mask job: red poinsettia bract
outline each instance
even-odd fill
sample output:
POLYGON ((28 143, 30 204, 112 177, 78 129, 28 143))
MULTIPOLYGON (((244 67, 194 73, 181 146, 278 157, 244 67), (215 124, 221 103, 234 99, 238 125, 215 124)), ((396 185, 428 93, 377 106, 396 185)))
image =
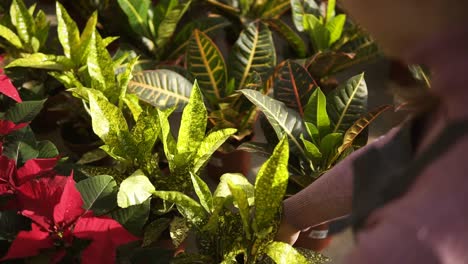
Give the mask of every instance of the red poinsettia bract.
MULTIPOLYGON (((5 156, 0 156, 0 195, 9 194, 13 194, 17 188, 28 181, 36 178, 48 176, 52 176, 53 170, 56 165, 59 158, 45 158, 31 159, 25 162, 23 166, 18 169, 16 167, 16 162, 12 160, 5 156)), ((1 149, 0 152, 1 155, 1 149)))
POLYGON ((18 91, 12 83, 10 79, 4 73, 3 69, 0 68, 0 93, 5 95, 9 97, 17 102, 22 102, 22 101, 19 95, 18 91))
POLYGON ((41 178, 29 181, 18 188, 17 198, 23 209, 21 213, 32 220, 32 227, 30 231, 21 231, 11 245, 7 254, 3 259, 23 258, 37 255, 42 250, 57 247, 57 252, 52 262, 58 262, 65 254, 65 248, 71 246, 74 238, 91 240, 90 244, 82 253, 82 263, 115 263, 115 252, 118 246, 129 243, 139 239, 127 231, 115 220, 106 216, 94 216, 91 211, 86 211, 82 208, 83 202, 80 194, 76 188, 73 177, 56 176, 52 178, 41 178))

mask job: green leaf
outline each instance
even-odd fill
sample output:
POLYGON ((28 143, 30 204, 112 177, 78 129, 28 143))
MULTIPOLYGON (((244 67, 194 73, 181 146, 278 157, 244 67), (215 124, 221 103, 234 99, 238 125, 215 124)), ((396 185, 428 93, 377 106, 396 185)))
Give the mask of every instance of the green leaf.
POLYGON ((23 164, 28 160, 37 158, 39 154, 39 151, 37 150, 32 146, 28 144, 23 142, 19 142, 18 144, 18 148, 15 159, 17 162, 17 167, 19 164, 23 164))
POLYGON ((41 111, 46 100, 41 100, 43 101, 27 101, 20 103, 14 105, 13 107, 9 108, 5 115, 5 119, 17 124, 22 123, 29 122, 33 120, 36 116, 41 111))
POLYGON ((271 28, 281 35, 289 44, 292 47, 296 53, 298 57, 302 58, 306 56, 307 54, 307 48, 302 38, 292 29, 284 22, 280 19, 272 19, 267 21, 271 28))
POLYGON ((97 24, 97 19, 98 15, 96 10, 91 16, 88 20, 84 29, 80 37, 79 50, 78 54, 80 57, 79 61, 75 62, 75 64, 77 64, 82 65, 87 63, 87 61, 91 46, 91 40, 97 24))
POLYGON ((320 142, 319 131, 317 127, 312 123, 309 122, 305 122, 306 129, 311 138, 316 142, 320 142))
POLYGON ((16 211, 5 211, 1 210, 0 213, 0 240, 6 240, 13 241, 19 232, 23 230, 27 230, 30 225, 30 221, 25 217, 21 215, 16 211))
POLYGON ((115 181, 112 176, 106 175, 101 175, 88 178, 77 183, 76 186, 77 189, 80 193, 83 200, 83 209, 87 210, 92 210, 95 215, 101 215, 106 213, 112 210, 117 206, 116 199, 117 189, 117 185, 115 181))
POLYGON ((273 241, 266 246, 265 253, 278 264, 288 264, 292 263, 303 264, 310 264, 310 262, 292 246, 286 243, 273 241))
POLYGON ((244 230, 248 239, 251 239, 250 217, 250 211, 248 199, 248 195, 244 189, 228 181, 228 186, 231 192, 235 202, 239 210, 241 217, 244 230))
POLYGON ((123 100, 125 104, 129 109, 130 110, 135 121, 137 121, 143 111, 142 107, 140 105, 138 97, 134 94, 126 94, 123 100))
MULTIPOLYGON (((39 46, 42 47, 45 45, 48 38, 50 26, 50 24, 47 18, 47 15, 41 10, 39 10, 36 16, 35 20, 36 28, 36 32, 35 36, 38 40, 39 42, 39 46)), ((36 52, 40 49, 36 50, 34 51, 36 52)))
POLYGON ((184 242, 187 237, 189 233, 190 229, 185 219, 180 217, 174 217, 170 223, 170 236, 172 240, 173 245, 177 248, 184 242))
POLYGON ((232 195, 231 191, 230 191, 228 183, 235 185, 245 190, 249 201, 249 205, 254 205, 254 187, 248 180, 244 175, 237 173, 226 173, 220 177, 220 181, 214 193, 214 199, 219 198, 227 198, 232 195))
POLYGON ((326 27, 330 33, 330 37, 328 45, 330 46, 340 39, 342 35, 344 27, 346 20, 346 15, 342 14, 332 18, 326 25, 326 27))
POLYGON ((65 56, 75 62, 77 61, 76 56, 79 56, 78 51, 78 47, 80 43, 80 37, 78 27, 74 21, 69 15, 64 7, 58 2, 56 2, 56 6, 58 37, 63 49, 65 56))
POLYGON ((344 136, 343 143, 339 148, 338 152, 341 154, 348 148, 353 146, 353 143, 358 136, 378 117, 383 113, 393 107, 389 105, 383 105, 364 115, 355 122, 346 132, 344 136))
POLYGON ((155 193, 155 189, 153 185, 141 170, 137 170, 130 176, 123 181, 120 186, 119 191, 117 195, 117 203, 119 207, 124 208, 134 205, 142 204, 146 201, 155 193))
POLYGON ((133 78, 129 83, 128 92, 132 93, 138 96, 141 100, 161 109, 167 109, 176 106, 180 111, 189 102, 189 98, 193 85, 184 77, 176 72, 162 69, 159 70, 147 71, 136 73, 133 78))
POLYGON ((291 6, 293 18, 293 21, 296 28, 299 32, 303 32, 304 30, 303 18, 305 14, 310 14, 319 15, 319 7, 315 1, 305 0, 291 0, 291 6))
POLYGON ((176 204, 179 211, 186 219, 188 221, 196 225, 196 226, 200 226, 206 218, 205 211, 201 205, 191 198, 184 194, 179 192, 171 191, 156 191, 154 194, 162 199, 176 204))
POLYGON ((13 0, 10 9, 10 13, 12 24, 16 27, 18 35, 22 41, 26 44, 31 44, 33 38, 35 34, 35 24, 32 16, 29 12, 22 0, 13 0))
POLYGON ((205 137, 199 146, 194 158, 194 172, 198 172, 202 168, 205 166, 209 159, 215 151, 219 149, 224 142, 231 136, 235 134, 237 130, 236 129, 228 128, 229 129, 224 129, 212 132, 205 137))
POLYGON ((15 60, 8 64, 6 68, 18 67, 22 67, 42 69, 52 70, 63 71, 69 70, 73 68, 73 64, 71 60, 63 56, 49 55, 41 53, 36 53, 32 54, 26 54, 21 58, 15 60))
POLYGON ((304 130, 304 126, 301 118, 298 113, 291 109, 289 109, 281 102, 253 90, 241 90, 242 93, 263 112, 274 129, 276 134, 279 139, 283 137, 283 135, 287 135, 292 145, 291 149, 295 150, 304 155, 304 150, 300 141, 300 136, 304 130))
POLYGON ((92 125, 94 133, 98 136, 108 145, 115 146, 116 142, 120 142, 120 137, 123 133, 128 132, 128 128, 127 123, 121 111, 114 105, 109 102, 99 91, 91 89, 87 89, 88 93, 89 103, 90 109, 90 113, 92 120, 92 125))
POLYGON ((173 43, 176 48, 169 56, 169 58, 176 58, 185 53, 185 49, 189 44, 193 32, 197 29, 202 32, 208 36, 212 36, 221 29, 226 27, 231 24, 226 18, 219 16, 221 17, 205 17, 195 20, 186 23, 182 29, 175 34, 173 43))
POLYGON ((307 153, 309 157, 309 158, 316 159, 320 159, 322 156, 322 154, 317 146, 313 143, 307 140, 301 135, 301 138, 303 142, 307 153))
POLYGON ((96 30, 92 33, 91 37, 89 47, 90 45, 89 54, 87 60, 88 72, 92 79, 96 81, 99 85, 99 90, 105 93, 108 98, 115 99, 118 97, 118 91, 116 88, 116 84, 114 70, 110 65, 113 65, 113 61, 109 53, 103 44, 102 39, 99 34, 96 30))
POLYGON ((324 159, 327 160, 333 159, 335 155, 338 151, 338 147, 342 144, 343 140, 343 134, 341 133, 330 133, 323 138, 320 143, 320 149, 324 159))
POLYGON ((203 93, 212 105, 217 105, 222 98, 227 95, 225 89, 227 85, 227 72, 224 60, 220 51, 213 41, 209 37, 199 30, 195 30, 188 46, 186 61, 188 70, 195 76, 203 93))
POLYGON ((332 123, 333 132, 345 133, 367 110, 367 99, 368 95, 366 83, 364 79, 364 73, 351 78, 344 83, 338 86, 337 88, 327 95, 327 110, 332 123))
POLYGON ((327 99, 325 95, 318 86, 310 97, 305 109, 304 122, 308 122, 313 124, 317 127, 319 132, 319 136, 322 137, 328 133, 330 128, 330 119, 327 112, 327 99))
POLYGON ((276 147, 272 155, 262 166, 257 174, 255 186, 255 221, 254 226, 257 236, 263 237, 263 236, 272 231, 272 223, 276 222, 286 190, 289 175, 288 172, 289 146, 288 141, 286 136, 284 136, 276 147))
POLYGON ((159 119, 156 111, 152 111, 141 115, 136 124, 132 130, 132 136, 137 146, 139 153, 145 156, 150 156, 157 139, 158 139, 160 130, 159 123, 159 119))
POLYGON ((38 142, 36 147, 39 153, 38 154, 38 158, 54 158, 58 156, 59 154, 59 152, 55 145, 51 142, 47 140, 38 142))
POLYGON ((164 13, 160 13, 156 12, 155 17, 159 23, 157 23, 157 27, 156 46, 162 50, 173 35, 179 21, 187 10, 191 4, 191 0, 183 0, 179 2, 179 0, 166 0, 159 4, 163 6, 164 13))
POLYGON ((207 111, 204 104, 202 95, 197 83, 196 81, 193 86, 192 91, 189 102, 184 109, 182 116, 181 123, 178 135, 177 149, 178 153, 192 153, 196 152, 204 138, 207 124, 207 111))
POLYGON ((12 31, 8 28, 2 25, 0 25, 0 37, 4 38, 6 40, 12 45, 17 48, 20 49, 22 48, 22 44, 20 38, 12 31))
POLYGON ((124 98, 126 97, 128 84, 130 81, 132 77, 132 73, 136 64, 138 61, 138 57, 135 57, 130 60, 125 66, 125 71, 117 75, 118 83, 118 85, 120 89, 119 102, 119 108, 123 108, 124 98))
POLYGON ((305 30, 309 35, 311 39, 316 52, 321 51, 327 50, 329 48, 330 38, 330 33, 328 30, 316 16, 308 14, 303 16, 303 25, 305 30))
POLYGON ((169 162, 171 164, 174 158, 174 157, 177 153, 177 148, 175 140, 170 130, 170 126, 168 118, 170 116, 174 109, 168 109, 164 111, 162 111, 158 109, 157 111, 158 111, 159 122, 161 130, 161 139, 164 149, 164 151, 165 155, 169 162))
POLYGON ((150 199, 140 204, 136 205, 125 208, 120 208, 111 212, 111 217, 117 221, 133 234, 137 236, 141 236, 143 232, 143 228, 148 220, 150 211, 150 199))
POLYGON ((271 71, 276 64, 276 53, 271 33, 267 26, 260 22, 255 23, 251 23, 246 29, 242 31, 238 39, 234 45, 230 54, 228 64, 229 76, 235 79, 237 89, 243 89, 251 73, 255 72, 259 74, 262 80, 266 80, 271 71))
POLYGON ((315 86, 314 81, 306 69, 299 64, 289 60, 287 60, 277 66, 275 73, 274 82, 274 98, 286 104, 286 106, 295 110, 303 117, 307 103, 315 86))
POLYGON ((336 0, 328 0, 326 4, 327 4, 326 14, 326 18, 327 22, 331 21, 334 16, 335 16, 335 12, 336 0))
POLYGON ((171 220, 168 218, 159 218, 157 219, 146 226, 144 232, 142 247, 146 247, 151 245, 158 240, 164 231, 169 227, 171 220))
POLYGON ((128 18, 128 21, 133 30, 138 34, 143 35, 149 38, 149 31, 147 23, 148 17, 148 13, 150 9, 151 0, 117 0, 120 7, 124 12, 128 18))
POLYGON ((199 199, 200 203, 206 211, 207 213, 211 213, 213 208, 212 199, 212 195, 210 190, 207 184, 199 177, 196 174, 190 173, 191 178, 194 189, 199 199))

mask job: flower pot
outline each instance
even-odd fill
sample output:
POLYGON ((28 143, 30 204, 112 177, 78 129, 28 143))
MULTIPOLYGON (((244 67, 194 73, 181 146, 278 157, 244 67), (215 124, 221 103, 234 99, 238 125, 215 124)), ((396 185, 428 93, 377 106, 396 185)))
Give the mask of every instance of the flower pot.
POLYGON ((329 224, 325 223, 311 228, 307 231, 302 233, 301 234, 298 239, 294 245, 298 247, 306 248, 315 251, 321 251, 327 247, 331 242, 331 238, 328 234, 329 228, 329 224))
POLYGON ((247 176, 250 170, 251 164, 251 154, 245 151, 236 150, 231 152, 225 153, 218 151, 214 153, 206 167, 207 174, 212 180, 218 181, 221 176, 226 173, 241 173, 246 176, 247 176))

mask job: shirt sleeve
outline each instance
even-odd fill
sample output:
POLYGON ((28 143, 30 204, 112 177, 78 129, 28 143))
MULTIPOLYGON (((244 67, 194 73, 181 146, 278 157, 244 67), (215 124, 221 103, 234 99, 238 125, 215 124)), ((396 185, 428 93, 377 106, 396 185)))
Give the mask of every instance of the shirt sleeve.
POLYGON ((418 263, 431 264, 441 264, 442 262, 436 254, 437 251, 432 248, 431 244, 422 239, 418 238, 418 232, 413 229, 397 223, 383 220, 381 223, 375 224, 360 231, 357 235, 357 239, 356 246, 344 263, 349 264, 414 264, 418 263))
POLYGON ((353 161, 369 149, 375 147, 379 148, 386 144, 397 132, 399 128, 394 128, 385 135, 377 139, 373 142, 354 152, 349 156, 340 162, 329 171, 303 190, 291 197, 285 200, 283 204, 283 218, 290 224, 299 230, 303 230, 309 227, 314 226, 333 219, 347 215, 351 212, 352 204, 353 178, 353 161))

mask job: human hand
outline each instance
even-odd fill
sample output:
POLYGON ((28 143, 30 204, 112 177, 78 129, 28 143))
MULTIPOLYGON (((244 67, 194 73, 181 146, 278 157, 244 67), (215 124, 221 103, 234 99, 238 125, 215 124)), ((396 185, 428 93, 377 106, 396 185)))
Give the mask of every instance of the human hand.
POLYGON ((285 219, 283 218, 278 228, 277 235, 276 233, 275 240, 278 241, 288 243, 288 244, 293 245, 296 241, 298 238, 301 231, 297 229, 293 226, 285 221, 285 219))

